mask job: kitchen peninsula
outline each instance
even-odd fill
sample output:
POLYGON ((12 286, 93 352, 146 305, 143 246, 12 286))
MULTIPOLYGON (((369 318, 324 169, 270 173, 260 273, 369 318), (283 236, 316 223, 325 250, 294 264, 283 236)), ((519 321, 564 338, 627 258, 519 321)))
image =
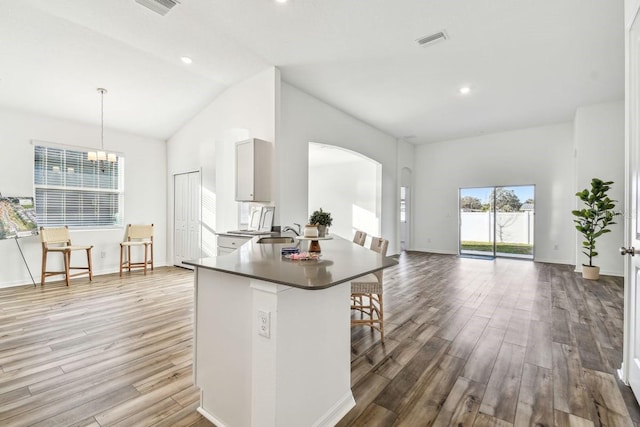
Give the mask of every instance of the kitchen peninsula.
POLYGON ((271 426, 275 427, 332 426, 355 405, 350 386, 350 279, 394 265, 396 261, 335 236, 322 242, 322 256, 319 260, 295 261, 281 256, 282 247, 299 245, 303 251, 308 243, 269 244, 259 243, 261 237, 255 237, 231 254, 189 261, 195 268, 195 296, 194 373, 196 385, 202 390, 199 412, 219 427, 271 426))

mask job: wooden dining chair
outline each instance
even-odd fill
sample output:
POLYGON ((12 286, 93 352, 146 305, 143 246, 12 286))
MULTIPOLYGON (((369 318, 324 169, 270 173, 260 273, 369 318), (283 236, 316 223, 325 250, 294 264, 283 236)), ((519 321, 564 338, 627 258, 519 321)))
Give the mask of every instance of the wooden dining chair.
POLYGON ((94 246, 84 246, 72 245, 69 231, 67 226, 62 227, 40 227, 40 235, 42 247, 42 260, 41 285, 44 286, 46 277, 57 275, 65 275, 66 286, 70 286, 70 278, 76 276, 88 274, 90 282, 92 279, 92 264, 91 251, 94 246), (47 266, 48 254, 51 252, 63 254, 64 271, 48 271, 47 266), (71 261, 71 253, 74 251, 86 251, 87 263, 87 267, 73 267, 70 265, 71 261), (71 270, 82 270, 81 272, 70 274, 71 270))
POLYGON ((153 232, 154 224, 136 225, 128 224, 126 230, 125 240, 120 243, 120 268, 119 273, 121 277, 123 269, 126 269, 130 272, 132 268, 143 268, 145 276, 147 273, 147 268, 149 265, 152 271, 154 269, 153 240, 153 232), (136 262, 132 261, 131 247, 144 247, 143 260, 136 262))
MULTIPOLYGON (((357 278, 351 281, 351 309, 356 311, 360 314, 360 318, 354 317, 351 321, 351 326, 367 325, 379 331, 381 335, 381 341, 384 342, 384 324, 383 301, 383 271, 381 270, 357 278)), ((384 256, 386 256, 389 241, 378 237, 372 237, 370 249, 384 256)))
POLYGON ((365 242, 368 233, 358 230, 354 233, 353 242, 361 246, 363 246, 365 242))

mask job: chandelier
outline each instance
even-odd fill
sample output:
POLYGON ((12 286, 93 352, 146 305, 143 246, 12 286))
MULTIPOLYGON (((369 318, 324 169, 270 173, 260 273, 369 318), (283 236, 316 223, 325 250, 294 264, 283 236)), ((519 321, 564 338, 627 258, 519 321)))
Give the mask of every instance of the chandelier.
POLYGON ((91 151, 87 152, 87 160, 94 162, 97 161, 107 161, 112 163, 117 161, 117 155, 114 153, 107 153, 104 149, 104 94, 107 93, 107 90, 103 88, 98 88, 97 90, 101 95, 101 151, 91 151))

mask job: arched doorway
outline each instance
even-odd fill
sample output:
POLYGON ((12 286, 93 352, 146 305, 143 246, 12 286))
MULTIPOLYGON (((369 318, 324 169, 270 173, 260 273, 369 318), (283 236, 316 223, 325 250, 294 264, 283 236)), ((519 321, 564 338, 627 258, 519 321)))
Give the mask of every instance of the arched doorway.
POLYGON ((364 231, 369 235, 380 236, 381 230, 381 216, 382 168, 381 164, 359 153, 336 146, 310 142, 309 147, 308 208, 310 213, 320 208, 331 213, 333 220, 330 232, 350 240, 357 229, 364 231))

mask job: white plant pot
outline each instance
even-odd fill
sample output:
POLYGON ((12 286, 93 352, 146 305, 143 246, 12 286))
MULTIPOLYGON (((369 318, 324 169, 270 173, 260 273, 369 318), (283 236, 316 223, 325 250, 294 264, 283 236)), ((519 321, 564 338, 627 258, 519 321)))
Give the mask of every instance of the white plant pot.
POLYGON ((596 266, 592 266, 582 265, 582 276, 584 279, 591 280, 597 280, 599 279, 599 275, 600 267, 596 266))

